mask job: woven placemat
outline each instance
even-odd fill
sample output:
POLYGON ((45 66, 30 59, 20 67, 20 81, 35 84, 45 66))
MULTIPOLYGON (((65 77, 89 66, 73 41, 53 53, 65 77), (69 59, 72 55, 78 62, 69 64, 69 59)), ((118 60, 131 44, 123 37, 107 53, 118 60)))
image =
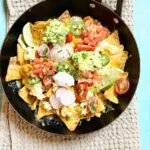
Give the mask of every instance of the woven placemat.
MULTIPOLYGON (((86 150, 140 150, 139 137, 139 130, 137 120, 137 115, 136 98, 135 96, 129 106, 121 116, 111 124, 104 128, 100 130, 86 135, 74 136, 62 136, 49 134, 31 126, 31 125, 25 122, 14 110, 8 103, 6 100, 6 96, 3 96, 2 101, 3 99, 3 107, 0 118, 0 150, 86 150)), ((7 0, 8 9, 7 20, 8 30, 14 21, 26 10, 33 5, 41 1, 42 0, 7 0)), ((133 32, 133 0, 125 0, 123 7, 123 18, 133 32)), ((116 0, 103 0, 104 3, 106 3, 114 9, 116 5, 116 0)))

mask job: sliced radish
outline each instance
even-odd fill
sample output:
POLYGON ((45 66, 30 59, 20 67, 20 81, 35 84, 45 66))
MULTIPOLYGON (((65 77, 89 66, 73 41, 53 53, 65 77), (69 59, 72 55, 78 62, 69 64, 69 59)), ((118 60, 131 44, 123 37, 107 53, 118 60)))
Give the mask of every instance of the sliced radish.
POLYGON ((55 94, 56 96, 56 98, 60 98, 60 96, 68 89, 64 88, 58 88, 55 94))
POLYGON ((88 108, 91 113, 95 113, 96 112, 97 102, 97 98, 95 97, 91 97, 90 99, 89 97, 88 104, 88 108))
POLYGON ((50 98, 50 102, 53 108, 56 109, 60 109, 62 105, 61 104, 58 98, 57 99, 55 95, 52 95, 50 98))
POLYGON ((39 48, 38 51, 39 56, 48 56, 49 52, 49 48, 46 44, 42 44, 39 48))
POLYGON ((69 106, 73 104, 75 101, 75 96, 73 92, 69 90, 66 90, 62 95, 61 93, 60 100, 61 104, 65 106, 69 106))

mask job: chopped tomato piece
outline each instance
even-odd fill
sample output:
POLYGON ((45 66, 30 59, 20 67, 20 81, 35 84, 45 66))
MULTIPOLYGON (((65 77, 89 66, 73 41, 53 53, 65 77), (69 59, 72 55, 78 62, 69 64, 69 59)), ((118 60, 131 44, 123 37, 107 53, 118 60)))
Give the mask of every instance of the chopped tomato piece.
POLYGON ((83 32, 82 36, 83 44, 86 45, 90 46, 95 48, 100 42, 108 37, 110 33, 108 29, 102 26, 101 23, 91 18, 87 17, 85 20, 85 26, 87 30, 83 32))
POLYGON ((88 82, 80 82, 82 83, 78 83, 75 87, 75 89, 76 97, 79 102, 85 99, 87 95, 88 89, 88 82))
POLYGON ((44 58, 45 59, 41 58, 37 58, 32 62, 31 63, 33 67, 32 74, 33 74, 32 76, 36 75, 37 76, 42 79, 44 77, 42 76, 47 76, 49 77, 55 74, 56 72, 57 71, 55 66, 53 66, 54 61, 52 59, 44 58))
POLYGON ((78 44, 75 48, 76 51, 94 51, 95 47, 93 46, 86 45, 82 44, 78 44))
POLYGON ((43 79, 43 84, 46 88, 50 88, 52 85, 52 79, 45 76, 43 79))
POLYGON ((120 95, 125 94, 129 89, 130 85, 129 80, 122 78, 118 79, 115 83, 115 92, 120 95))
POLYGON ((36 51, 35 56, 36 58, 40 58, 39 53, 38 55, 38 51, 36 51))
POLYGON ((73 35, 70 33, 68 33, 66 37, 66 43, 68 43, 72 42, 73 38, 73 35))
POLYGON ((39 67, 39 68, 33 70, 33 73, 36 75, 41 73, 42 72, 42 68, 39 67))
POLYGON ((84 71, 86 72, 81 73, 81 77, 84 78, 88 79, 86 78, 91 79, 93 78, 93 76, 92 72, 88 71, 84 71))

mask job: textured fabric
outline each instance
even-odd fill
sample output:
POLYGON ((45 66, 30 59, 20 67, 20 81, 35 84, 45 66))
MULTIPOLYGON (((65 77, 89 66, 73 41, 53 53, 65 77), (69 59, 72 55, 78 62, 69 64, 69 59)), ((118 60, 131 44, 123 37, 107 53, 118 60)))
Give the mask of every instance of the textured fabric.
MULTIPOLYGON (((1 113, 0 124, 0 150, 42 150, 86 150, 140 150, 139 141, 139 130, 137 120, 137 114, 136 97, 134 97, 131 103, 122 115, 111 124, 104 128, 95 132, 89 134, 77 136, 62 136, 50 134, 33 127, 21 118, 8 103, 5 96, 3 96, 3 109, 1 113)), ((7 0, 8 8, 8 30, 14 21, 27 9, 42 0, 7 0)), ((133 0, 125 0, 123 7, 123 18, 132 30, 133 28, 133 0)), ((116 0, 102 0, 107 4, 114 9, 116 4, 116 0)))

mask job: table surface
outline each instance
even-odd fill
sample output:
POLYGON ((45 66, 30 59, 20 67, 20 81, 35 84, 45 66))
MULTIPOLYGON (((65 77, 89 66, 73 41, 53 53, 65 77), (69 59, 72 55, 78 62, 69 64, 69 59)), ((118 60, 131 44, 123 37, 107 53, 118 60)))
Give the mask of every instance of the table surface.
MULTIPOLYGON (((141 73, 140 80, 137 91, 138 101, 138 114, 140 129, 140 134, 141 150, 149 150, 150 148, 150 108, 150 101, 149 97, 150 89, 150 84, 149 80, 150 72, 150 66, 149 68, 150 63, 149 59, 150 55, 149 45, 150 41, 149 37, 150 33, 149 26, 150 28, 150 10, 149 12, 150 1, 148 0, 142 0, 144 1, 139 0, 135 0, 134 22, 135 26, 135 35, 137 43, 139 48, 141 60, 141 73), (147 72, 145 71, 148 70, 147 72)), ((5 0, 1 0, 0 3, 0 46, 1 46, 3 41, 6 34, 6 23, 5 4, 5 0)))

